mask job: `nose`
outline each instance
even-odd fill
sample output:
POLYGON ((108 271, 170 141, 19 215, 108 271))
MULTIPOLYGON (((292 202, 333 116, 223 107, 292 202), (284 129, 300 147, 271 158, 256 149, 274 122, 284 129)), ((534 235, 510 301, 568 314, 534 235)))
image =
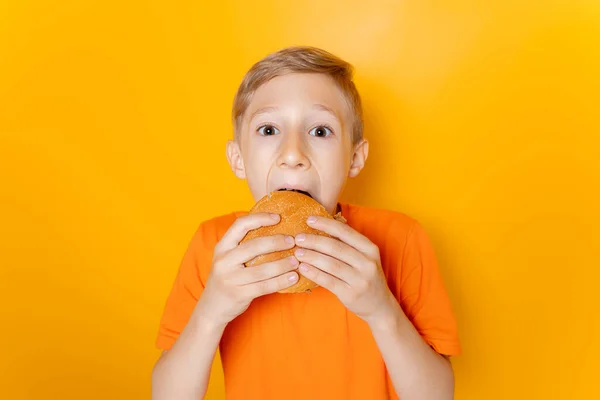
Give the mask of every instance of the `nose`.
POLYGON ((306 150, 300 134, 290 133, 283 138, 281 145, 281 150, 277 162, 279 167, 284 168, 292 168, 307 169, 311 166, 309 160, 306 154, 306 150))

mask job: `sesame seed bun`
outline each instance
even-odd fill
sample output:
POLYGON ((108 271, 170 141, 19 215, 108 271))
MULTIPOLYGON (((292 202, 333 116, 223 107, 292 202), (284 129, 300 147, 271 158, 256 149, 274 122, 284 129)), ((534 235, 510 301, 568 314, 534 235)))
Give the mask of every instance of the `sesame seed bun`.
MULTIPOLYGON (((277 225, 266 226, 250 231, 240 243, 259 237, 280 234, 295 236, 301 233, 315 234, 330 237, 330 235, 318 230, 314 229, 307 225, 306 221, 309 216, 319 216, 334 219, 320 203, 308 196, 294 191, 276 191, 268 194, 258 201, 249 212, 250 214, 264 212, 280 214, 281 220, 277 225)), ((293 256, 296 246, 294 248, 257 256, 252 260, 246 263, 246 268, 288 257, 293 256)), ((299 281, 294 285, 278 293, 299 293, 309 291, 317 286, 314 282, 299 274, 299 281)), ((335 219, 345 221, 339 212, 335 219)))

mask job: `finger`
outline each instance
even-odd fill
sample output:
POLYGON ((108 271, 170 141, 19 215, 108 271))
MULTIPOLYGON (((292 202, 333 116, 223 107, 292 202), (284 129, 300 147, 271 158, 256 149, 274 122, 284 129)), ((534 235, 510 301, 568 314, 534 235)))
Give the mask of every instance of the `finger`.
POLYGON ((273 278, 294 270, 298 268, 299 262, 294 256, 278 260, 243 269, 244 270, 232 272, 234 273, 232 281, 235 285, 245 285, 273 278))
POLYGON ((277 292, 285 289, 293 285, 298 282, 299 276, 295 271, 292 271, 276 277, 242 286, 241 289, 246 296, 253 299, 265 295, 277 292))
POLYGON ((314 251, 302 248, 298 248, 295 252, 295 258, 299 261, 313 266, 343 281, 347 284, 351 286, 358 281, 359 277, 357 269, 356 269, 334 257, 314 251))
POLYGON ((345 292, 350 289, 349 285, 336 277, 313 266, 305 263, 301 263, 298 270, 300 274, 304 276, 310 280, 334 293, 338 298, 342 298, 345 292))
POLYGON ((375 259, 379 257, 379 248, 366 237, 358 232, 350 226, 334 219, 316 216, 312 216, 307 219, 307 225, 322 231, 338 239, 352 247, 361 253, 372 259, 375 259))
POLYGON ((239 265, 249 261, 260 255, 293 248, 295 244, 293 237, 284 235, 270 235, 251 239, 241 244, 240 244, 228 253, 227 257, 230 264, 239 265))
POLYGON ((309 234, 300 234, 295 237, 296 246, 304 248, 310 249, 335 258, 355 268, 359 268, 360 265, 364 265, 368 260, 365 255, 361 253, 356 249, 341 241, 335 238, 330 238, 325 236, 309 234))
POLYGON ((280 216, 276 214, 262 213, 254 213, 237 218, 227 231, 219 243, 220 247, 220 251, 225 252, 229 251, 236 247, 249 231, 265 226, 276 225, 280 220, 280 216))

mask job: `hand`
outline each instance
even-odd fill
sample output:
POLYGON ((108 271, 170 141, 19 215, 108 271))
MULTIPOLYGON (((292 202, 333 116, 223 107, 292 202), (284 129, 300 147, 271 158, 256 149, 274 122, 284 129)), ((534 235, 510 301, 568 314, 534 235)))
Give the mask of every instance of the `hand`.
POLYGON ((236 220, 215 247, 212 266, 205 289, 197 305, 200 314, 211 322, 223 327, 247 309, 252 301, 257 297, 279 291, 291 286, 297 282, 299 277, 295 270, 299 263, 294 256, 246 268, 244 264, 259 255, 292 248, 294 244, 294 238, 290 236, 275 235, 256 238, 239 244, 248 231, 264 226, 274 225, 279 222, 280 218, 277 214, 257 213, 241 217, 236 220))
POLYGON ((388 287, 381 265, 379 248, 367 238, 356 231, 348 225, 333 219, 320 217, 309 217, 307 223, 312 227, 333 236, 333 238, 310 234, 300 234, 295 237, 296 245, 300 248, 295 251, 296 258, 300 261, 299 272, 307 278, 334 293, 348 309, 369 323, 383 316, 393 309, 395 300, 388 287))

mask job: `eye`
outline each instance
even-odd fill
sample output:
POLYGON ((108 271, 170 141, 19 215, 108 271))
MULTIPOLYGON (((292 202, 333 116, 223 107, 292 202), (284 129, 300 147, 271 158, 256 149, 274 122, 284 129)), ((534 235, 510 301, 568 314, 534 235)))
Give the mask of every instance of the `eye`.
POLYGON ((279 133, 279 130, 273 126, 271 125, 263 125, 257 129, 258 133, 263 136, 269 136, 274 135, 279 133))
POLYGON ((318 137, 326 137, 332 135, 333 133, 332 129, 330 127, 322 125, 323 126, 318 126, 310 130, 309 133, 310 135, 318 137))

